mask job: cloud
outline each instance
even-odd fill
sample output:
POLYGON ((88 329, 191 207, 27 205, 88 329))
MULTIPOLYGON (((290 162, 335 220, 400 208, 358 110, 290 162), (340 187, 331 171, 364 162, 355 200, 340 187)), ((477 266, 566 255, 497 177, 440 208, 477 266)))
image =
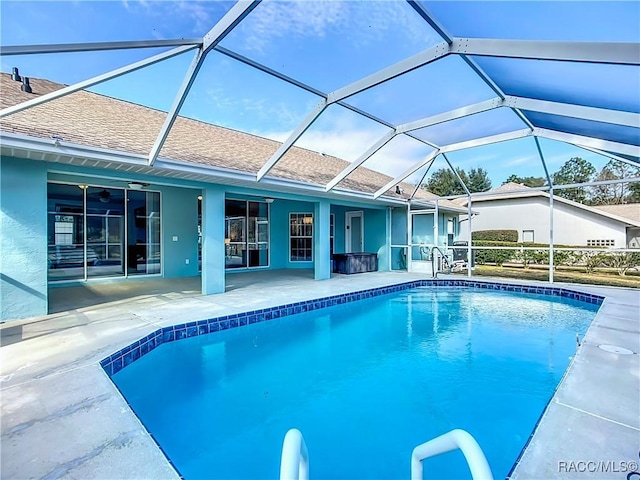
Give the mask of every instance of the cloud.
MULTIPOLYGON (((352 127, 350 128, 337 128, 333 130, 317 130, 307 132, 296 142, 295 146, 334 156, 350 162, 355 161, 382 136, 377 130, 352 127)), ((424 158, 429 148, 418 142, 408 139, 404 142, 401 137, 389 143, 364 163, 363 167, 395 177, 424 158)), ((288 137, 290 132, 263 131, 251 132, 281 142, 288 137)), ((419 176, 419 173, 411 177, 419 176)))
POLYGON ((280 1, 265 1, 257 8, 237 27, 238 39, 244 49, 263 53, 280 39, 287 38, 293 41, 306 38, 321 38, 334 34, 347 35, 344 40, 359 46, 365 46, 373 42, 382 40, 391 33, 400 34, 405 42, 423 45, 428 41, 442 41, 433 33, 433 39, 426 39, 428 30, 422 20, 401 1, 381 1, 357 2, 326 0, 292 2, 280 1), (366 15, 362 15, 362 8, 366 4, 366 15))

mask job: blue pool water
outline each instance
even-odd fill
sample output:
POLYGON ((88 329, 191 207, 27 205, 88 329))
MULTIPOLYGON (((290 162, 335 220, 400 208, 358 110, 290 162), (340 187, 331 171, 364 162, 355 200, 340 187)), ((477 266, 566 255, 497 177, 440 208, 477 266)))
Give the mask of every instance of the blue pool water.
MULTIPOLYGON (((186 479, 278 478, 282 440, 288 428, 300 428, 310 451, 310 478, 409 478, 411 452, 415 446, 457 427, 469 431, 482 446, 496 478, 504 478, 512 467, 575 352, 575 335, 584 333, 599 307, 565 298, 457 288, 435 289, 426 287, 378 297, 165 344, 114 375, 113 379, 133 409, 186 479)), ((458 451, 424 462, 427 478, 470 478, 462 456, 458 451)))

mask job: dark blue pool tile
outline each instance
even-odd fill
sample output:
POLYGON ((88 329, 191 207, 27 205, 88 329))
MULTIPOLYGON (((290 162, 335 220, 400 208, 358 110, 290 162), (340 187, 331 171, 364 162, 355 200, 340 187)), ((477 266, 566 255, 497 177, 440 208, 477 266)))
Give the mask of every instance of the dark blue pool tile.
POLYGON ((140 347, 139 346, 137 347, 132 349, 131 352, 132 357, 132 361, 135 361, 139 359, 141 355, 140 351, 140 347))
POLYGON ((204 335, 209 333, 209 328, 208 324, 199 324, 197 328, 198 328, 198 335, 204 335))
POLYGON ((149 351, 149 342, 147 341, 140 345, 140 354, 141 356, 146 355, 149 351))
POLYGON ((112 374, 115 374, 120 371, 123 367, 123 365, 122 358, 117 358, 112 364, 112 374))
POLYGON ((220 330, 220 324, 217 322, 212 322, 208 324, 209 332, 210 333, 212 333, 220 330))
POLYGON ((225 330, 230 328, 230 320, 219 321, 219 329, 221 330, 225 330))
POLYGON ((163 343, 171 342, 175 340, 175 334, 172 330, 168 331, 164 331, 164 328, 163 330, 163 334, 162 339, 163 343))

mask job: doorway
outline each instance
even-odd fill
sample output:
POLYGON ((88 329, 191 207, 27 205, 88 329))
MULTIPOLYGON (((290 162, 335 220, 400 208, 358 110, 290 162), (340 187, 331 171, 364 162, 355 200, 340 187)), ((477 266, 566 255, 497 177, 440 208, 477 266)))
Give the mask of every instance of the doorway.
POLYGON ((345 252, 350 253, 363 252, 364 248, 363 211, 352 211, 350 212, 346 212, 345 223, 345 252))

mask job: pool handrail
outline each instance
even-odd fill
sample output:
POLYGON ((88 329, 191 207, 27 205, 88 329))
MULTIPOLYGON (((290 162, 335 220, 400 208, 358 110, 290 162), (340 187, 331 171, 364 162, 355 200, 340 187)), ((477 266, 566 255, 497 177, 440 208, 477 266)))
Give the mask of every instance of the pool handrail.
POLYGON ((301 432, 295 428, 289 430, 284 437, 281 460, 280 473, 280 480, 308 480, 309 476, 309 457, 307 447, 301 432))
POLYGON ((459 429, 454 429, 442 435, 415 447, 412 453, 411 460, 411 480, 423 480, 423 460, 440 454, 459 449, 462 451, 469 467, 473 480, 493 480, 493 476, 491 470, 484 454, 481 448, 475 439, 466 431, 459 429))

